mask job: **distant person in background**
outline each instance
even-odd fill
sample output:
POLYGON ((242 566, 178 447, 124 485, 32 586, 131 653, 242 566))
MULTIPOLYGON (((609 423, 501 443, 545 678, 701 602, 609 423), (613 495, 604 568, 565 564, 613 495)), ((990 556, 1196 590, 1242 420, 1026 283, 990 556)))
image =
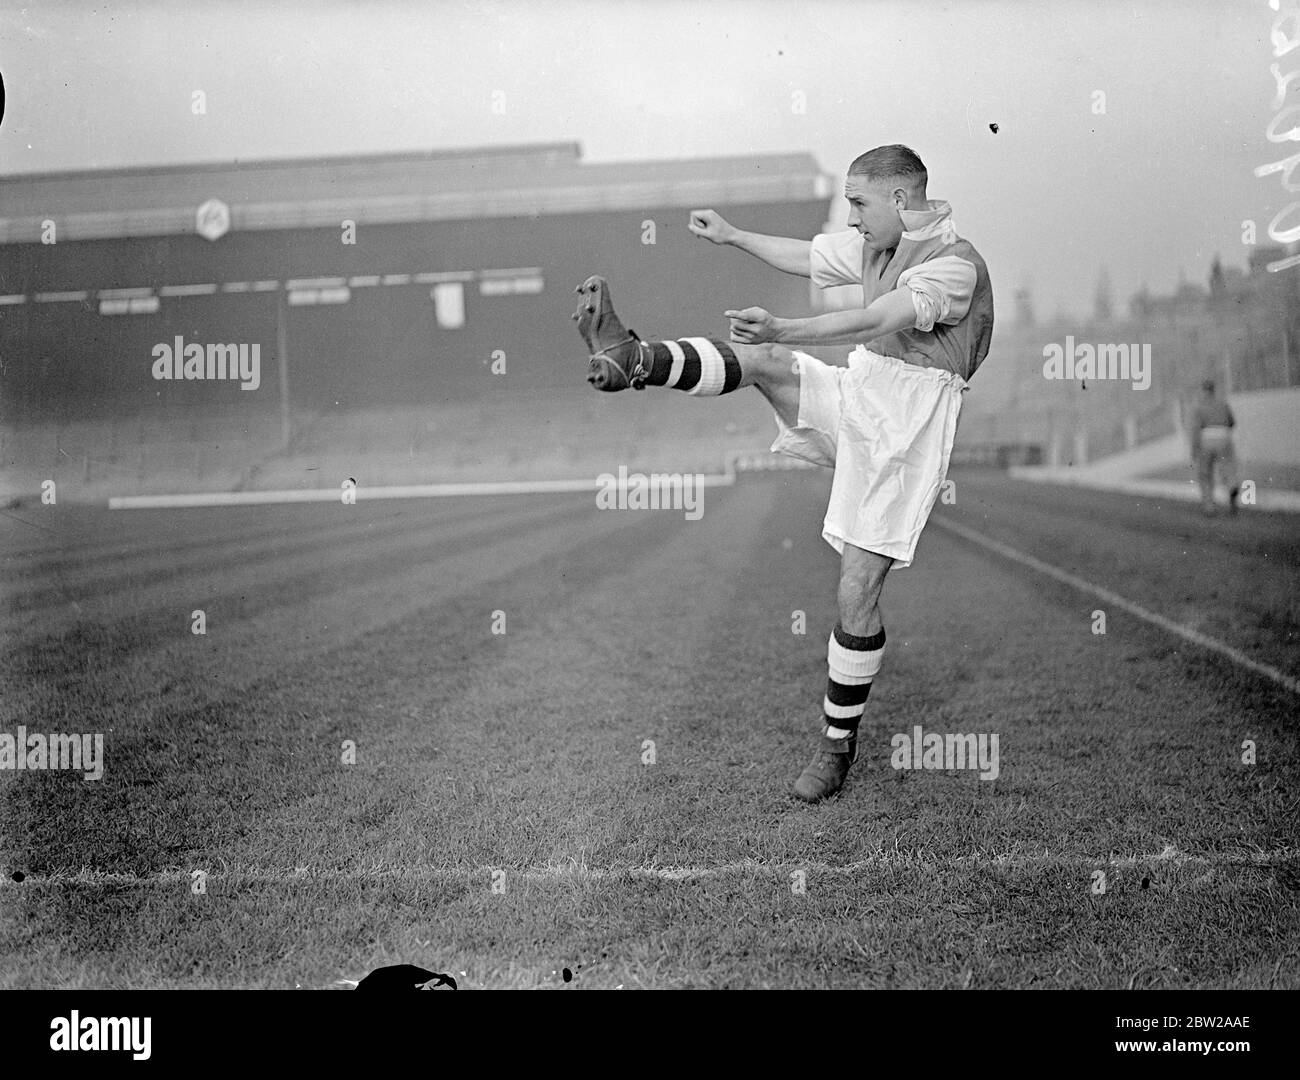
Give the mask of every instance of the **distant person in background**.
POLYGON ((1239 489, 1236 459, 1232 439, 1235 418, 1228 404, 1217 396, 1215 381, 1206 379, 1202 385, 1202 392, 1191 416, 1191 431, 1193 464, 1197 468, 1203 513, 1210 515, 1215 513, 1215 480, 1216 466, 1229 494, 1229 513, 1236 514, 1239 489))

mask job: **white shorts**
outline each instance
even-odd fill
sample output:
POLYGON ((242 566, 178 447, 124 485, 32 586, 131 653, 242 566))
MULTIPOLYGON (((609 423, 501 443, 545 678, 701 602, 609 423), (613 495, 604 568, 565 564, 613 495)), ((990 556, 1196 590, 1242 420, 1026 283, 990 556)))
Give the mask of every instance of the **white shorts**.
POLYGON ((823 538, 841 554, 846 543, 895 559, 896 568, 910 565, 921 533, 946 476, 966 382, 953 372, 913 365, 868 351, 861 345, 850 355, 848 368, 830 366, 806 354, 795 352, 800 378, 800 397, 797 426, 792 429, 777 416, 779 434, 771 450, 834 468, 830 500, 823 524, 823 538))

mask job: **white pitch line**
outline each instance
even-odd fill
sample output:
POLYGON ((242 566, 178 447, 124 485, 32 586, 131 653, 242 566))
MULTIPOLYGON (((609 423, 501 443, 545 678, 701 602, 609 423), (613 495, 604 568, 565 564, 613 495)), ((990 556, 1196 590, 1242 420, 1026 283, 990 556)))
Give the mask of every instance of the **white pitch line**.
MULTIPOLYGON (((602 486, 595 477, 588 479, 483 482, 464 482, 416 485, 369 487, 359 485, 349 493, 358 500, 471 496, 597 492, 602 486)), ((138 509, 248 505, 312 502, 341 502, 343 488, 266 491, 220 492, 170 495, 111 497, 108 502, 109 509, 138 509)), ((715 475, 702 477, 705 486, 734 484, 734 477, 715 475)))
POLYGON ((1191 643, 1224 656, 1240 666, 1264 676, 1296 694, 1300 694, 1300 681, 1271 666, 1255 660, 1235 648, 1147 609, 1113 592, 984 535, 977 531, 935 515, 931 520, 936 525, 1013 561, 1052 577, 1081 591, 1097 596, 1108 603, 1191 643))
MULTIPOLYGON (((812 875, 851 876, 870 870, 992 867, 1006 870, 1130 868, 1155 864, 1202 869, 1273 866, 1300 861, 1300 851, 1284 848, 1238 855, 1189 855, 1169 846, 1159 854, 1093 857, 1046 853, 957 856, 949 858, 881 854, 840 866, 814 862, 779 864, 743 862, 707 867, 636 866, 623 868, 593 868, 577 865, 516 869, 509 866, 486 866, 458 870, 421 867, 360 870, 262 869, 206 871, 205 881, 273 885, 297 884, 310 881, 383 881, 466 882, 504 871, 508 880, 539 882, 644 880, 693 881, 747 875, 786 880, 796 870, 812 875)), ((127 886, 184 885, 191 883, 193 870, 171 870, 144 876, 85 871, 28 876, 19 884, 6 877, 0 879, 0 887, 35 887, 43 885, 127 886)))
MULTIPOLYGON (((368 487, 360 485, 352 492, 357 499, 381 499, 596 492, 602 486, 598 477, 574 479, 464 482, 368 487)), ((334 488, 230 492, 206 492, 163 495, 118 496, 108 498, 108 509, 151 509, 341 501, 342 490, 334 488)), ((703 487, 727 487, 736 484, 738 471, 780 471, 817 468, 806 462, 754 453, 732 453, 727 456, 723 472, 711 474, 666 474, 699 476, 703 487)))
MULTIPOLYGON (((146 509, 301 503, 342 502, 341 488, 199 493, 147 496, 129 496, 109 497, 108 509, 146 509)), ((518 494, 595 491, 599 484, 594 480, 484 483, 463 483, 396 486, 369 488, 360 485, 349 493, 357 500, 393 498, 415 498, 449 496, 518 494)))

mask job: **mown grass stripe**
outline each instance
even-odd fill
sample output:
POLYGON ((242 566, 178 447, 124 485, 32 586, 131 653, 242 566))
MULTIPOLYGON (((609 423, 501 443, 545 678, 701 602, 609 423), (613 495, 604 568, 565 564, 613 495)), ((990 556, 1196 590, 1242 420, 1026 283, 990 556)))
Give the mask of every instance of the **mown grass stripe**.
POLYGON ((1235 648, 1147 609, 1113 592, 991 538, 975 530, 937 515, 931 519, 937 526, 1022 565, 1052 577, 1078 590, 1098 597, 1115 607, 1202 648, 1218 653, 1240 666, 1262 675, 1296 694, 1300 694, 1300 681, 1271 666, 1255 660, 1235 648))

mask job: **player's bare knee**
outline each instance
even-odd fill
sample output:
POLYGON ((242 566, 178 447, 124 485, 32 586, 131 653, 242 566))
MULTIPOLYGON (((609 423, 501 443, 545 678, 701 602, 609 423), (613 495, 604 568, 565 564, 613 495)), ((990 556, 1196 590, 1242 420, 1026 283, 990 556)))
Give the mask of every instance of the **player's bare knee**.
POLYGON ((794 365, 794 354, 786 347, 769 342, 760 344, 734 346, 743 368, 749 376, 749 381, 762 385, 771 386, 790 384, 796 381, 798 377, 794 365))
POLYGON ((774 347, 772 343, 744 344, 731 342, 731 347, 742 364, 758 367, 763 366, 769 362, 771 356, 771 352, 774 347))
POLYGON ((774 343, 766 343, 762 346, 764 350, 763 359, 764 366, 770 369, 776 374, 787 375, 793 372, 794 364, 794 353, 784 346, 774 343))

